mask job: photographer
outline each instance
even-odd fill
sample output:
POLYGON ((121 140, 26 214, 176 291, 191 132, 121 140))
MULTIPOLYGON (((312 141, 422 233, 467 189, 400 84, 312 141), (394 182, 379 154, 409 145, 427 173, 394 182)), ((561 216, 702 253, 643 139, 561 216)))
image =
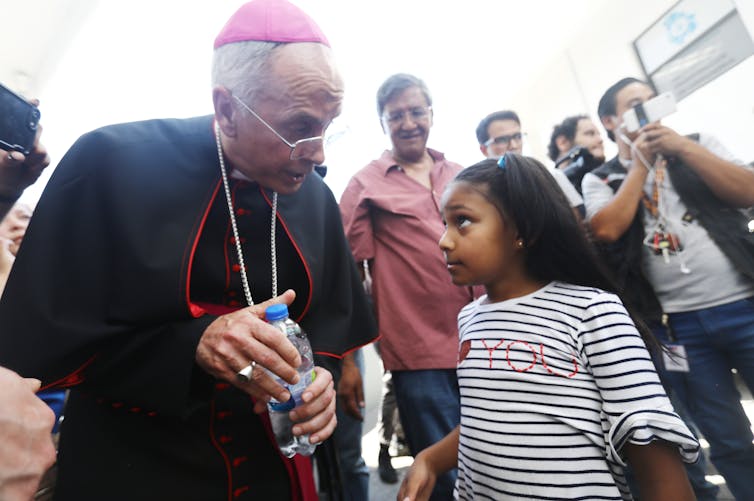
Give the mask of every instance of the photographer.
POLYGON ((561 123, 554 126, 548 149, 548 155, 555 163, 555 169, 561 169, 569 180, 581 195, 581 185, 583 177, 586 173, 603 164, 605 160, 603 141, 599 131, 590 118, 586 115, 576 115, 565 118, 561 123))
POLYGON ((600 100, 598 112, 610 138, 618 143, 619 155, 585 176, 582 185, 588 219, 593 233, 629 302, 678 357, 664 357, 665 377, 710 444, 710 457, 737 499, 749 499, 754 489, 754 450, 751 427, 743 411, 731 372, 735 367, 749 388, 754 390, 754 233, 748 233, 747 219, 739 209, 754 204, 754 171, 737 162, 716 140, 705 134, 687 138, 658 123, 651 123, 632 133, 623 130, 624 113, 654 97, 654 91, 641 80, 626 77, 609 88, 600 100))

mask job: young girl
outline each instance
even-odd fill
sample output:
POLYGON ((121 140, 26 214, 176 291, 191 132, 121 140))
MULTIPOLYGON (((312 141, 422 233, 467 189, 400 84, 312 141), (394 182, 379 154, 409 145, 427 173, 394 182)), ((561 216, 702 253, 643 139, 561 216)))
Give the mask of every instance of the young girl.
POLYGON ((632 499, 622 471, 628 462, 637 477, 642 500, 694 500, 681 460, 694 461, 698 455, 699 443, 674 411, 660 383, 642 337, 601 269, 561 190, 542 164, 530 158, 507 154, 498 161, 486 160, 463 170, 447 188, 441 202, 447 229, 440 241, 453 282, 458 285, 485 285, 487 294, 465 307, 459 314, 460 349, 457 375, 461 392, 461 424, 444 439, 418 454, 400 490, 398 500, 427 500, 437 475, 458 466, 455 494, 458 499, 554 499, 611 500, 632 499))

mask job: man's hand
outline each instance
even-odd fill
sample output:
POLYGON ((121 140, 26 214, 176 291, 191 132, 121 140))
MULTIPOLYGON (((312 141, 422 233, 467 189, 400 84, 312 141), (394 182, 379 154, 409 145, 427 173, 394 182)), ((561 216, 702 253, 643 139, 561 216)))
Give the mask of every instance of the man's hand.
POLYGON ((325 369, 318 366, 314 368, 315 374, 315 379, 304 391, 302 395, 303 404, 293 409, 289 414, 292 420, 296 423, 293 427, 293 434, 297 436, 309 434, 310 443, 319 443, 330 437, 334 431, 337 423, 335 410, 336 398, 333 379, 331 373, 325 369))
POLYGON ((656 156, 656 152, 650 147, 648 135, 642 130, 638 135, 633 142, 632 153, 633 167, 639 167, 645 172, 652 168, 655 162, 656 156), (640 155, 636 154, 637 149, 640 155))
POLYGON ((38 142, 43 127, 39 126, 33 148, 27 156, 17 151, 8 151, 0 149, 0 197, 15 201, 27 187, 36 182, 41 173, 50 163, 50 158, 44 146, 38 142))
POLYGON ((33 497, 42 476, 55 461, 56 455, 51 433, 55 420, 54 412, 34 394, 41 387, 38 380, 22 378, 10 370, 0 367, 0 445, 0 499, 7 501, 27 501, 33 497))
POLYGON ((340 400, 342 406, 346 413, 359 421, 363 421, 362 409, 365 407, 362 376, 354 360, 353 353, 344 357, 341 378, 338 384, 337 395, 340 400))
POLYGON ((196 362, 205 371, 212 376, 229 382, 255 398, 255 412, 260 413, 266 409, 266 404, 272 396, 280 401, 287 401, 291 395, 267 373, 266 369, 274 373, 290 384, 294 384, 300 379, 296 369, 301 363, 301 358, 296 349, 280 331, 263 320, 265 309, 272 304, 282 303, 290 305, 295 298, 295 294, 291 289, 281 295, 266 302, 242 309, 219 317, 209 325, 200 339, 196 354, 196 362), (249 382, 239 381, 236 373, 253 362, 257 362, 249 382))
POLYGON ((694 143, 690 139, 677 133, 672 129, 657 123, 653 123, 647 125, 641 129, 641 135, 645 136, 647 148, 653 156, 659 154, 667 156, 681 157, 689 145, 694 143))

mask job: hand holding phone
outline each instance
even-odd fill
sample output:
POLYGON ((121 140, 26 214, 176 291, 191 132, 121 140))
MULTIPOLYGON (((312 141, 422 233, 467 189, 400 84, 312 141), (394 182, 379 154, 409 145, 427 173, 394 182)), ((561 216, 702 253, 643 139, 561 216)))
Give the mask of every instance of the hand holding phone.
POLYGON ((17 151, 28 156, 34 145, 41 114, 38 108, 19 95, 0 84, 0 148, 10 151, 17 151))
POLYGON ((637 131, 642 127, 650 123, 655 123, 668 116, 676 111, 676 102, 672 92, 665 92, 643 103, 640 103, 625 112, 623 116, 623 126, 627 132, 633 132, 637 131))

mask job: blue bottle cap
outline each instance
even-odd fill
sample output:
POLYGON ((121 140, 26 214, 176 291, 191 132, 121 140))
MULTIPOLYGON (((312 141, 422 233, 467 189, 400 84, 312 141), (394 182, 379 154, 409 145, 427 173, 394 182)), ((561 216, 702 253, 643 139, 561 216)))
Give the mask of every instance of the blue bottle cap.
POLYGON ((276 304, 268 307, 265 311, 265 317, 268 322, 272 322, 278 320, 283 319, 289 316, 288 307, 284 304, 276 304))

